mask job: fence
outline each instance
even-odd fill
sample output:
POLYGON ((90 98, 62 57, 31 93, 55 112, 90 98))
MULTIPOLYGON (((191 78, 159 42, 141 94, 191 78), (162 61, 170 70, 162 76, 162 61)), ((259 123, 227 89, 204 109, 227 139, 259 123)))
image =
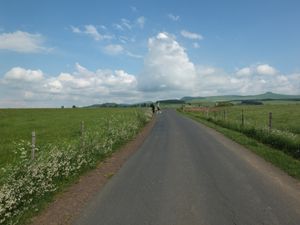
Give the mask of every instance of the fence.
POLYGON ((0 188, 0 224, 17 224, 29 210, 38 210, 40 201, 45 197, 55 193, 62 185, 80 174, 87 169, 95 167, 99 161, 112 154, 115 147, 131 139, 147 121, 145 115, 141 113, 136 115, 130 119, 125 120, 122 115, 112 117, 108 124, 102 124, 104 127, 97 127, 97 130, 87 130, 82 120, 80 127, 80 138, 70 143, 62 143, 59 145, 43 145, 38 149, 36 144, 40 135, 34 130, 31 134, 31 142, 23 141, 16 150, 20 151, 18 164, 7 167, 5 173, 2 177, 0 188))
POLYGON ((247 121, 247 114, 245 110, 241 108, 239 116, 237 114, 235 118, 241 118, 233 120, 229 118, 230 115, 228 110, 225 109, 207 108, 194 109, 192 108, 190 109, 185 109, 186 112, 190 112, 199 117, 215 124, 226 128, 240 132, 263 143, 280 150, 285 152, 295 158, 300 158, 300 141, 298 136, 292 132, 276 129, 273 126, 274 115, 271 111, 265 115, 265 123, 258 125, 254 123, 247 121))

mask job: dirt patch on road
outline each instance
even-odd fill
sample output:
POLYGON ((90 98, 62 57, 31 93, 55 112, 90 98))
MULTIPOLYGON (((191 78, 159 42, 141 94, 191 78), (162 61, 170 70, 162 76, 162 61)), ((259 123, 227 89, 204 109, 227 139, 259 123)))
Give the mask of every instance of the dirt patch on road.
POLYGON ((86 205, 103 187, 106 183, 122 166, 131 155, 138 150, 148 135, 155 123, 156 118, 153 118, 142 130, 136 137, 136 138, 128 143, 110 157, 105 160, 98 165, 97 168, 83 175, 77 182, 62 193, 58 194, 53 202, 40 214, 32 219, 32 225, 66 225, 71 224, 73 219, 80 214, 86 205))

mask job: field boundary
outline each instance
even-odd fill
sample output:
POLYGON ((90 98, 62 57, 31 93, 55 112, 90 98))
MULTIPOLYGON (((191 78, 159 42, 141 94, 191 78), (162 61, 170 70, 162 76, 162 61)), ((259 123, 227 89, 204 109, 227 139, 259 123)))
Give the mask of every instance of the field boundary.
POLYGON ((37 216, 31 219, 31 225, 55 225, 72 224, 72 222, 83 210, 92 197, 101 190, 113 175, 117 173, 122 166, 139 148, 143 143, 152 129, 156 121, 155 115, 136 136, 133 140, 121 147, 108 158, 98 164, 96 168, 84 174, 76 181, 60 193, 57 194, 52 202, 37 216))
POLYGON ((207 121, 215 124, 222 127, 242 133, 247 136, 271 147, 279 150, 284 152, 289 155, 297 159, 300 159, 300 141, 297 137, 297 135, 291 132, 277 129, 272 128, 272 112, 268 112, 268 116, 266 118, 268 122, 267 126, 258 125, 255 123, 245 122, 245 110, 241 108, 241 112, 239 120, 234 120, 227 118, 227 113, 228 113, 226 109, 211 108, 184 108, 183 111, 187 113, 192 114, 199 119, 207 121))
POLYGON ((300 181, 300 161, 290 156, 279 150, 270 147, 254 139, 249 137, 244 134, 237 131, 222 127, 214 123, 201 118, 195 116, 186 112, 178 111, 183 115, 188 117, 200 123, 213 129, 234 141, 242 145, 248 149, 261 157, 268 162, 272 163, 272 164, 296 179, 300 181))

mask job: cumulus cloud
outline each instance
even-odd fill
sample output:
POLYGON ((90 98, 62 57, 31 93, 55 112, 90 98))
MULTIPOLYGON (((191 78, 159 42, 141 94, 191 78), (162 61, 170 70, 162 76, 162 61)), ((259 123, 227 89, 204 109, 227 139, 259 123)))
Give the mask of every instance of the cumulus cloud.
POLYGON ((8 33, 4 33, 0 34, 0 49, 13 51, 23 53, 36 53, 51 50, 43 46, 44 42, 44 37, 40 34, 34 34, 22 31, 15 31, 17 32, 8 33))
MULTIPOLYGON (((92 25, 86 25, 82 28, 84 29, 81 29, 78 27, 71 26, 71 29, 73 33, 82 34, 88 35, 89 36, 94 39, 94 40, 99 41, 106 39, 111 39, 114 37, 110 35, 108 35, 100 34, 96 26, 92 25)), ((104 28, 102 25, 102 29, 104 28)))
MULTIPOLYGON (((241 94, 256 94, 265 92, 269 91, 286 94, 299 94, 300 87, 299 82, 295 82, 295 77, 299 77, 299 74, 283 74, 273 67, 267 64, 258 64, 242 68, 233 73, 224 74, 223 77, 227 77, 230 82, 228 83, 235 89, 224 89, 225 93, 232 94, 232 93, 241 94)), ((222 87, 226 87, 226 83, 224 83, 222 87)))
POLYGON ((300 85, 299 74, 286 75, 281 73, 275 68, 267 64, 261 64, 253 65, 240 69, 235 72, 227 72, 220 68, 198 64, 194 64, 189 58, 185 50, 176 40, 175 36, 165 32, 161 32, 154 37, 150 38, 148 42, 148 47, 149 51, 145 58, 143 72, 137 77, 139 90, 151 96, 163 98, 166 97, 181 97, 185 95, 200 96, 234 94, 257 94, 269 91, 288 94, 299 94, 300 90, 300 85))
POLYGON ((0 101, 0 107, 20 107, 33 105, 31 106, 43 106, 46 102, 46 106, 58 106, 62 104, 68 104, 84 105, 109 101, 120 102, 133 101, 137 100, 138 95, 136 90, 137 82, 135 76, 127 73, 123 70, 117 70, 113 71, 109 70, 103 70, 99 69, 92 72, 78 63, 75 66, 75 71, 72 73, 61 73, 56 76, 45 76, 41 70, 29 70, 19 67, 13 68, 5 74, 4 78, 0 79, 0 94, 5 100, 0 101))
POLYGON ((265 64, 257 66, 257 68, 256 69, 258 74, 267 75, 275 75, 277 73, 276 69, 275 69, 269 65, 268 64, 265 64))
POLYGON ((203 38, 204 37, 200 34, 195 33, 187 31, 188 30, 183 30, 180 32, 182 36, 189 39, 198 40, 202 40, 203 38))
POLYGON ((179 21, 180 17, 181 16, 175 15, 174 15, 170 13, 170 14, 167 15, 170 20, 175 21, 179 21))
POLYGON ((27 70, 20 67, 15 67, 10 70, 4 75, 4 80, 8 82, 36 82, 41 81, 44 77, 43 72, 40 70, 27 70))
POLYGON ((257 65, 253 65, 249 67, 245 67, 241 69, 239 69, 236 73, 237 75, 242 76, 247 76, 255 74, 264 75, 275 75, 277 74, 277 70, 271 66, 267 64, 259 64, 257 65))
POLYGON ((155 37, 150 38, 148 42, 148 46, 149 52, 145 58, 144 65, 144 69, 142 73, 138 78, 138 85, 140 90, 147 92, 179 92, 189 90, 193 91, 191 90, 195 87, 193 83, 195 79, 195 68, 193 63, 191 63, 184 48, 181 46, 179 44, 171 34, 165 32, 161 32, 155 37))
POLYGON ((252 69, 248 67, 244 67, 246 68, 239 69, 236 73, 236 75, 241 76, 247 76, 252 74, 252 69))
MULTIPOLYGON (((144 63, 142 71, 137 75, 130 74, 124 70, 112 70, 100 69, 93 71, 76 62, 74 72, 63 72, 59 74, 50 76, 39 70, 26 69, 21 67, 15 67, 6 72, 0 79, 0 107, 48 106, 71 105, 87 105, 102 102, 128 102, 132 103, 147 100, 154 100, 166 98, 179 98, 185 96, 201 96, 235 94, 257 94, 269 91, 287 94, 300 94, 300 73, 288 74, 284 74, 270 64, 257 64, 244 67, 231 72, 227 72, 220 68, 208 65, 194 64, 190 59, 186 51, 171 33, 161 32, 155 36, 148 39, 148 52, 144 58, 144 63)), ((129 55, 129 53, 121 47, 112 46, 110 50, 129 55)))

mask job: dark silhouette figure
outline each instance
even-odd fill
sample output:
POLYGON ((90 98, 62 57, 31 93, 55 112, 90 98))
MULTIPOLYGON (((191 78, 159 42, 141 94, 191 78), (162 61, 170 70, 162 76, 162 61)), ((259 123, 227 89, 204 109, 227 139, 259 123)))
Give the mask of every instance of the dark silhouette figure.
POLYGON ((150 106, 152 110, 153 115, 155 112, 155 107, 153 103, 152 102, 150 106))

